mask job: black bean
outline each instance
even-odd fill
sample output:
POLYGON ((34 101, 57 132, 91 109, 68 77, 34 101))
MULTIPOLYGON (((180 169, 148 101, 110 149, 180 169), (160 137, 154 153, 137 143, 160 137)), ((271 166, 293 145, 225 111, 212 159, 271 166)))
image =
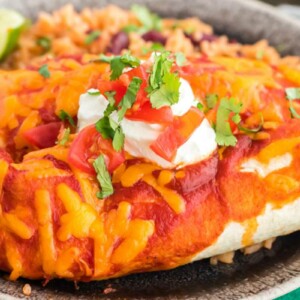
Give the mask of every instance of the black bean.
POLYGON ((145 41, 148 41, 163 44, 161 45, 165 45, 166 41, 166 37, 163 36, 160 32, 153 30, 152 30, 143 34, 142 37, 145 41))
POLYGON ((123 49, 127 49, 129 46, 129 39, 128 35, 124 32, 121 31, 121 32, 116 33, 112 38, 111 43, 108 49, 108 51, 115 55, 116 55, 120 54, 123 49))

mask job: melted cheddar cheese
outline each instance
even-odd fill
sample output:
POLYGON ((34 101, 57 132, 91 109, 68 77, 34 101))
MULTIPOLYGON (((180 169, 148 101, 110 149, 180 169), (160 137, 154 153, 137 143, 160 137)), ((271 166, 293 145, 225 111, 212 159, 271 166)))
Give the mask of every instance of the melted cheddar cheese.
MULTIPOLYGON (((43 149, 31 145, 25 137, 25 132, 38 126, 58 121, 58 117, 62 109, 73 117, 77 115, 79 95, 96 85, 100 75, 108 76, 106 64, 88 63, 92 57, 75 60, 67 57, 48 62, 51 78, 45 79, 36 70, 0 71, 0 78, 5 84, 0 93, 0 144, 4 147, 0 151, 0 246, 4 253, 0 258, 0 268, 10 272, 10 279, 14 280, 21 276, 32 278, 66 278, 76 280, 95 280, 119 276, 137 271, 172 268, 190 261, 194 255, 214 245, 231 221, 242 225, 242 247, 252 245, 259 227, 258 218, 270 206, 275 210, 295 201, 300 197, 300 176, 298 171, 300 164, 300 121, 291 119, 288 102, 283 91, 287 85, 299 84, 300 72, 283 64, 274 69, 267 62, 244 58, 214 57, 207 61, 196 58, 189 63, 196 71, 179 68, 178 72, 190 83, 196 96, 203 102, 207 95, 216 93, 220 97, 234 97, 243 103, 242 116, 244 125, 252 129, 260 125, 262 114, 264 122, 259 132, 239 132, 237 146, 219 148, 217 152, 199 163, 179 169, 166 170, 148 161, 127 156, 125 161, 112 173, 113 195, 101 200, 96 195, 100 188, 95 175, 83 171, 69 163, 70 148, 76 139, 75 129, 66 144, 43 149), (249 161, 256 162, 253 168, 249 168, 249 161)), ((206 118, 214 124, 217 114, 217 107, 206 112, 206 118)))

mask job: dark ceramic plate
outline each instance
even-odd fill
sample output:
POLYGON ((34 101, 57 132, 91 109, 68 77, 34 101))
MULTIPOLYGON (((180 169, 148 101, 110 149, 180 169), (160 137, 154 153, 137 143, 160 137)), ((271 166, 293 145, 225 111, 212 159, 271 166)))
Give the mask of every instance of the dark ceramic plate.
MULTIPOLYGON (((271 299, 300 286, 300 231, 277 240, 272 250, 262 250, 251 255, 245 256, 238 252, 232 265, 219 264, 218 266, 211 266, 207 260, 201 261, 168 271, 132 275, 123 278, 91 283, 82 283, 75 287, 74 283, 61 280, 52 281, 42 288, 42 282, 38 281, 19 280, 15 282, 9 282, 0 278, 0 299, 14 299, 24 297, 22 290, 23 285, 29 282, 32 287, 31 299, 101 299, 105 298, 118 299, 125 298, 134 299, 158 298, 171 299, 239 299, 243 298, 260 299, 271 299), (108 288, 114 292, 106 295, 108 288)), ((129 7, 133 2, 145 4, 161 15, 177 17, 196 16, 213 25, 217 33, 224 33, 243 42, 254 42, 262 38, 266 38, 275 46, 280 46, 284 53, 300 55, 300 23, 280 14, 272 7, 251 0, 154 0, 138 1, 121 0, 117 1, 89 0, 0 0, 0 6, 15 9, 29 17, 34 18, 39 11, 50 11, 71 2, 79 9, 85 6, 103 6, 109 3, 114 3, 124 7, 129 7)), ((0 274, 4 279, 6 274, 0 274)))

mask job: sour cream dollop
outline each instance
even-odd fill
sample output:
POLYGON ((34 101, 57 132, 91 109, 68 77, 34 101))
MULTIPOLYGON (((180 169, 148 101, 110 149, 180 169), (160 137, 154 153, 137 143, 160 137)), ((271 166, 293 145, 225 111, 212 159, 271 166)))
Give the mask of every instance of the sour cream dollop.
MULTIPOLYGON (((216 150, 217 146, 215 139, 215 133, 207 119, 204 119, 199 126, 194 131, 188 140, 178 148, 176 155, 172 162, 167 161, 151 150, 150 146, 158 137, 163 132, 163 127, 159 124, 151 124, 146 122, 129 120, 125 116, 121 122, 121 126, 125 135, 124 148, 131 156, 143 158, 159 165, 164 168, 168 168, 181 167, 199 162, 207 158, 216 150)), ((102 117, 106 108, 109 103, 103 95, 92 95, 85 93, 80 96, 78 115, 78 131, 89 125, 96 123, 102 117)), ((180 81, 179 98, 179 102, 171 106, 172 111, 175 116, 182 116, 194 105, 194 95, 190 85, 187 81, 181 78, 180 81)), ((113 118, 117 119, 116 115, 112 114, 113 118)))

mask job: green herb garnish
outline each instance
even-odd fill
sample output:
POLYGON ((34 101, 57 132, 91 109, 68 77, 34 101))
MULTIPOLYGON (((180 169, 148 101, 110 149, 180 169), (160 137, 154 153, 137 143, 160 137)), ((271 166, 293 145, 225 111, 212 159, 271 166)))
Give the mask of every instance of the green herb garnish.
POLYGON ((143 80, 137 77, 133 77, 131 82, 130 83, 124 96, 119 105, 120 109, 118 112, 119 121, 121 121, 124 117, 126 113, 127 110, 130 109, 136 100, 137 93, 139 90, 143 80))
POLYGON ((44 77, 45 78, 50 78, 51 74, 48 68, 48 66, 49 65, 45 64, 41 66, 38 71, 40 75, 44 77))
POLYGON ((153 30, 161 31, 162 26, 162 22, 159 16, 149 11, 147 7, 140 5, 136 4, 131 7, 131 10, 135 15, 143 26, 144 30, 144 31, 148 31, 153 30))
POLYGON ((213 109, 216 105, 218 101, 218 95, 216 94, 207 94, 205 98, 208 110, 209 109, 213 109))
POLYGON ((114 135, 112 144, 114 149, 117 151, 120 151, 124 146, 124 144, 125 136, 121 126, 119 126, 115 129, 115 133, 114 135))
POLYGON ((293 101, 296 100, 300 100, 300 88, 287 88, 285 89, 286 97, 289 101, 289 109, 293 118, 295 118, 300 119, 300 115, 297 112, 293 105, 293 101))
POLYGON ((64 131, 63 136, 61 139, 62 140, 60 140, 56 143, 63 146, 68 142, 70 135, 70 128, 66 128, 64 131))
POLYGON ((97 131, 101 134, 103 138, 108 139, 110 138, 113 139, 115 132, 113 128, 112 128, 110 123, 110 119, 108 116, 104 116, 104 117, 97 121, 95 125, 97 131))
POLYGON ((124 134, 120 124, 114 121, 111 115, 113 112, 117 110, 117 108, 115 105, 115 100, 114 98, 115 92, 106 92, 105 94, 109 102, 109 104, 104 112, 104 117, 97 121, 95 125, 97 131, 101 134, 103 138, 108 139, 112 139, 112 143, 114 150, 118 151, 122 150, 122 149, 124 145, 124 134))
POLYGON ((161 52, 165 51, 165 50, 164 46, 160 43, 156 42, 158 43, 154 43, 149 47, 145 47, 145 45, 142 49, 142 54, 147 54, 151 52, 161 52))
POLYGON ((242 107, 242 103, 238 103, 235 98, 222 98, 219 106, 217 112, 216 123, 215 127, 216 135, 216 141, 218 145, 223 146, 235 146, 237 142, 236 138, 233 134, 229 122, 231 119, 234 123, 238 124, 241 120, 239 113, 240 113, 242 107))
POLYGON ((148 95, 153 108, 159 109, 164 106, 169 106, 175 104, 179 101, 179 94, 180 80, 178 74, 171 72, 171 68, 174 61, 169 57, 170 53, 168 52, 164 52, 159 55, 155 54, 154 58, 154 62, 149 79, 149 85, 147 89, 148 95))
POLYGON ((118 79, 123 72, 123 70, 127 67, 135 68, 139 66, 140 65, 140 61, 137 57, 132 56, 128 53, 125 54, 121 56, 106 56, 102 54, 99 59, 100 61, 105 62, 110 64, 111 72, 111 74, 110 79, 113 80, 118 79))
POLYGON ((104 157, 102 154, 93 162, 93 166, 97 174, 97 179, 101 188, 101 191, 97 193, 97 197, 101 199, 105 198, 113 194, 114 190, 111 180, 111 178, 106 166, 104 157))
POLYGON ((63 121, 68 121, 70 124, 71 125, 74 127, 76 126, 75 123, 74 119, 66 112, 64 110, 60 110, 58 117, 63 121))
POLYGON ((265 52, 264 50, 258 50, 256 54, 256 59, 258 60, 262 60, 264 56, 265 52))
POLYGON ((51 48, 52 44, 51 40, 47 37, 39 37, 36 42, 38 46, 41 46, 39 47, 43 48, 44 52, 48 52, 51 48))
POLYGON ((96 95, 100 95, 100 91, 97 89, 91 88, 93 89, 90 89, 86 92, 90 95, 94 95, 92 96, 96 95))
POLYGON ((160 108, 164 106, 170 106, 174 104, 178 103, 179 97, 179 91, 180 83, 178 75, 174 73, 168 73, 163 76, 163 82, 159 88, 151 92, 150 96, 150 100, 153 108, 159 109, 160 108))
POLYGON ((185 64, 186 60, 186 59, 185 55, 181 52, 177 52, 175 55, 176 60, 176 64, 179 66, 183 66, 185 64))
POLYGON ((204 108, 203 104, 199 102, 200 103, 197 103, 196 107, 201 111, 205 110, 204 109, 204 108))
POLYGON ((87 35, 84 41, 85 44, 88 45, 92 44, 92 43, 100 37, 101 33, 101 31, 97 30, 95 30, 93 31, 87 35))
POLYGON ((141 28, 135 25, 131 24, 129 25, 128 25, 122 28, 122 31, 126 33, 135 32, 139 31, 140 29, 141 28))

